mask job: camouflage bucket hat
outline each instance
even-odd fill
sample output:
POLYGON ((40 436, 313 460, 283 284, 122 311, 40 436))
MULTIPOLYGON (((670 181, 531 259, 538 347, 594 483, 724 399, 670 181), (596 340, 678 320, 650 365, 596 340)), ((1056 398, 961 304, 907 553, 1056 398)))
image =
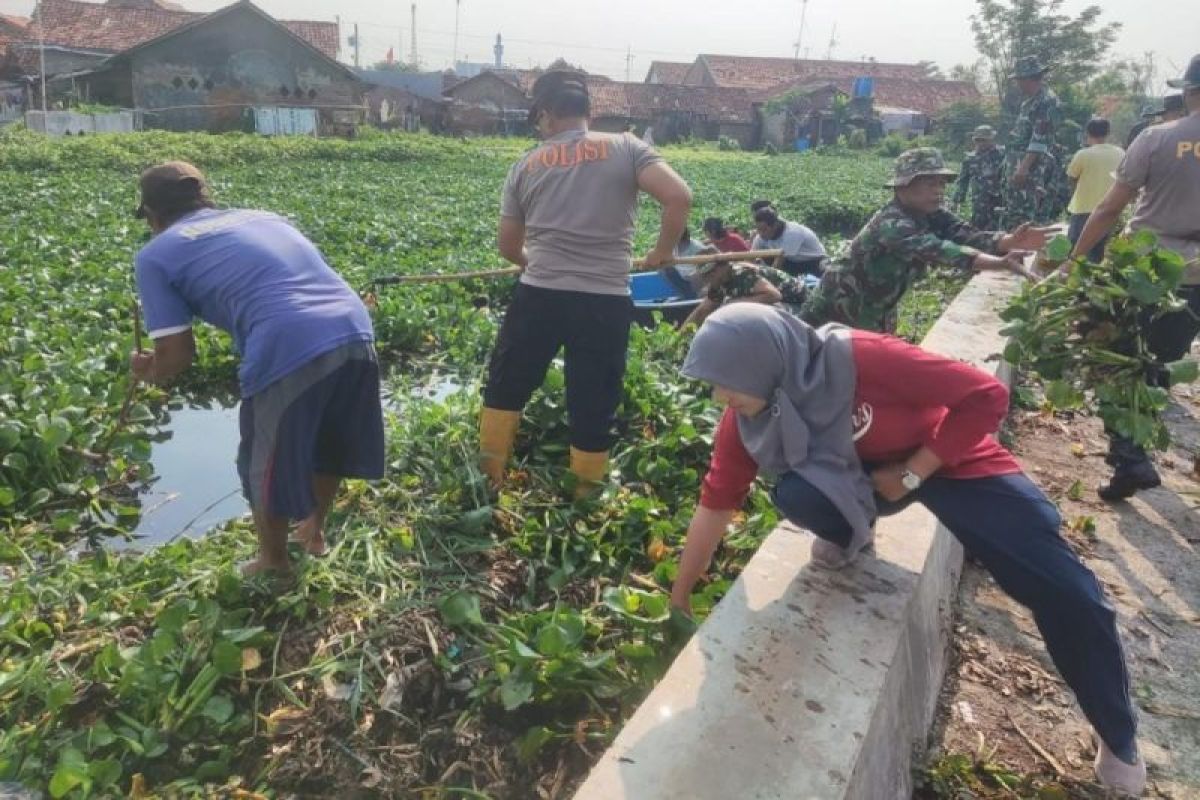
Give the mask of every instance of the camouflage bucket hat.
POLYGON ((979 139, 992 140, 997 136, 995 129, 989 125, 980 125, 972 132, 972 139, 979 140, 979 139))
POLYGON ((1008 77, 1015 79, 1035 78, 1040 77, 1052 68, 1048 65, 1043 65, 1036 56, 1025 56, 1017 59, 1013 73, 1008 77))
POLYGON ((1200 87, 1200 54, 1192 57, 1186 70, 1182 78, 1169 80, 1167 82, 1168 86, 1178 89, 1191 89, 1200 87))
POLYGON ((727 264, 732 266, 732 262, 728 261, 711 261, 700 264, 696 266, 695 274, 698 278, 705 279, 712 275, 720 267, 727 264))
POLYGON ((1151 119, 1164 114, 1164 102, 1157 100, 1144 105, 1140 115, 1144 119, 1151 119))
POLYGON ((895 161, 893 178, 884 185, 890 187, 903 187, 909 185, 913 179, 921 176, 936 175, 951 177, 956 177, 958 173, 946 167, 943 157, 938 149, 930 147, 923 147, 909 150, 901 154, 895 161))

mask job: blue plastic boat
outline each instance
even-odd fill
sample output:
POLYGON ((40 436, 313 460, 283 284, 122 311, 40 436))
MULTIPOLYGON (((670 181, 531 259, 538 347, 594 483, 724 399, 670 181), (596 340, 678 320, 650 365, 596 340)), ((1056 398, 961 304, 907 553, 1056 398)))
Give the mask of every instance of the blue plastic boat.
POLYGON ((650 326, 654 324, 653 312, 660 312, 664 321, 672 323, 679 323, 686 319, 700 302, 698 298, 689 299, 682 297, 679 291, 657 272, 630 275, 631 296, 634 304, 634 321, 641 325, 650 326))

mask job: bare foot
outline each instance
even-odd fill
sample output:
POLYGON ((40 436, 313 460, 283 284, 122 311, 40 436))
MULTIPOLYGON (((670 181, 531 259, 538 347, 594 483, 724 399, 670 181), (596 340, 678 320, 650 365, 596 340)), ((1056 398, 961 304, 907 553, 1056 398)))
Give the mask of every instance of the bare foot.
POLYGON ((277 576, 288 577, 292 574, 290 564, 277 565, 265 562, 260 558, 240 564, 240 570, 241 574, 244 578, 248 578, 263 574, 271 574, 277 576))
POLYGON ((321 528, 312 517, 299 523, 293 535, 294 540, 299 543, 308 554, 318 558, 327 554, 327 546, 321 528))

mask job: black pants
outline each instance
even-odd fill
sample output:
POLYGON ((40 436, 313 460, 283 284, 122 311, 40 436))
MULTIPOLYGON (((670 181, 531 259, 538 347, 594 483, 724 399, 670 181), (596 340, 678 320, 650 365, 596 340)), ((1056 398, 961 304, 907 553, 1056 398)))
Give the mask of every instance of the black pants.
POLYGON ((612 444, 616 409, 621 399, 633 305, 629 297, 537 288, 520 283, 504 318, 489 364, 484 400, 487 407, 503 410, 520 411, 544 379, 550 364, 560 350, 564 350, 566 394, 571 446, 591 453, 607 450, 612 444))
MULTIPOLYGON (((1188 304, 1186 308, 1145 322, 1148 348, 1162 365, 1181 359, 1189 353, 1194 338, 1200 333, 1200 285, 1179 288, 1177 295, 1188 304)), ((1111 467, 1125 467, 1148 460, 1145 450, 1124 437, 1118 435, 1114 432, 1106 430, 1110 440, 1110 448, 1107 460, 1111 467)), ((1147 381, 1154 385, 1165 385, 1166 373, 1155 376, 1148 376, 1147 381)))
MULTIPOLYGON (((1087 222, 1091 215, 1087 214, 1072 214, 1069 219, 1068 238, 1072 245, 1077 243, 1087 222)), ((1091 263, 1100 264, 1103 260, 1109 236, 1105 235, 1088 253, 1087 258, 1091 263)))
POLYGON ((821 277, 824 272, 825 257, 815 258, 816 259, 798 260, 786 259, 782 260, 780 269, 788 274, 797 277, 804 274, 808 274, 817 277, 821 277))

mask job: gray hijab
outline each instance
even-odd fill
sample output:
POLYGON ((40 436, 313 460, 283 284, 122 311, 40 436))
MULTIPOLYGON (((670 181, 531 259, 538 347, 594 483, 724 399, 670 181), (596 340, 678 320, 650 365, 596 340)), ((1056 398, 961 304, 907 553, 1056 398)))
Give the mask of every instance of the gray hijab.
POLYGON ((682 370, 683 375, 767 400, 768 407, 752 419, 736 415, 742 443, 762 471, 778 475, 793 471, 810 482, 840 510, 854 531, 849 550, 856 551, 870 539, 870 526, 876 515, 872 485, 855 452, 851 417, 856 379, 849 329, 831 324, 816 330, 785 311, 755 303, 735 303, 724 306, 707 319, 694 338, 682 370))

